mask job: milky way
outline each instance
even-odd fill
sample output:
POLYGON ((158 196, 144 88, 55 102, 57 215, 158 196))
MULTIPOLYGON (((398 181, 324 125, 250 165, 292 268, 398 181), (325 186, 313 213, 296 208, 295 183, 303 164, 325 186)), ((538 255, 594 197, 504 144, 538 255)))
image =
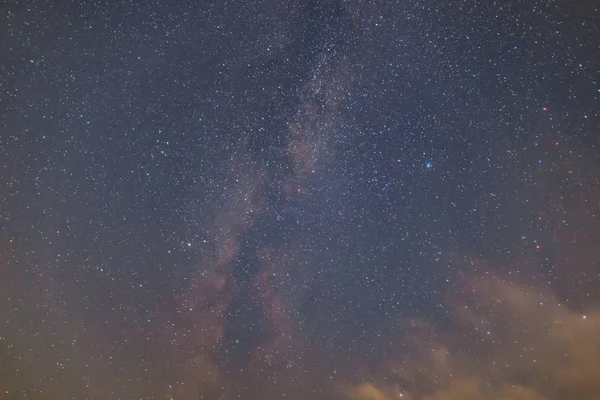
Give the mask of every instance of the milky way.
POLYGON ((243 2, 7 2, 0 13, 0 399, 156 399, 491 400, 600 399, 600 221, 600 9, 591 2, 347 1, 254 0, 243 2))

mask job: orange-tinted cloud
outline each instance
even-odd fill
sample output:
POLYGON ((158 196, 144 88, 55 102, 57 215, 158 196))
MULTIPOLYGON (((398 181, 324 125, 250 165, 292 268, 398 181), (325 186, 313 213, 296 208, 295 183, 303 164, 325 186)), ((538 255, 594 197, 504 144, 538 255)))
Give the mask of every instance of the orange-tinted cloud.
POLYGON ((409 352, 405 345, 400 353, 384 364, 391 365, 388 369, 378 371, 371 380, 354 386, 346 395, 351 399, 373 400, 404 399, 431 400, 530 400, 595 399, 600 397, 600 310, 576 311, 569 309, 547 290, 505 282, 498 278, 471 278, 465 302, 453 310, 455 322, 450 329, 436 329, 422 325, 409 338, 409 352), (380 380, 378 376, 385 376, 386 380, 380 380))

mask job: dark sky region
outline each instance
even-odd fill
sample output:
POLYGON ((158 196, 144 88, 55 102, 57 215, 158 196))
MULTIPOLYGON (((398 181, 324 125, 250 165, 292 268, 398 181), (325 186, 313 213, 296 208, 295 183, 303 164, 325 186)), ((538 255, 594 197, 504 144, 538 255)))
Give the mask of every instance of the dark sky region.
POLYGON ((217 1, 5 1, 0 4, 0 400, 198 400, 394 400, 598 400, 600 396, 600 7, 596 1, 281 0, 217 1))

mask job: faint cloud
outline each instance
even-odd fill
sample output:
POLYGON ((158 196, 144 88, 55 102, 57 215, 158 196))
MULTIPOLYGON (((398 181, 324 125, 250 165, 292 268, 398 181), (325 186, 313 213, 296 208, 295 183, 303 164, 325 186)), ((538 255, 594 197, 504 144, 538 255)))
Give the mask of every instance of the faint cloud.
POLYGON ((453 311, 453 326, 445 329, 436 329, 417 322, 412 322, 413 329, 409 341, 409 352, 404 341, 397 342, 402 349, 385 364, 391 367, 387 370, 378 370, 368 382, 356 385, 346 392, 348 399, 367 400, 411 399, 426 400, 529 400, 600 399, 600 310, 588 310, 584 313, 569 309, 544 288, 506 283, 498 278, 487 277, 467 280, 461 293, 462 301, 456 302, 453 311))

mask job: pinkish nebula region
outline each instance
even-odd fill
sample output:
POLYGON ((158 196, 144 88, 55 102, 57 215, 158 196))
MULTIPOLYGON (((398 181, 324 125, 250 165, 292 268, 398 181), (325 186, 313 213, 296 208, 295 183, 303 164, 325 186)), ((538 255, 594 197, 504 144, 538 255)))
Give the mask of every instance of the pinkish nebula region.
POLYGON ((394 400, 595 400, 600 399, 600 8, 593 2, 557 0, 528 2, 339 0, 159 1, 65 2, 67 1, 6 1, 0 9, 0 400, 155 400, 394 400))

